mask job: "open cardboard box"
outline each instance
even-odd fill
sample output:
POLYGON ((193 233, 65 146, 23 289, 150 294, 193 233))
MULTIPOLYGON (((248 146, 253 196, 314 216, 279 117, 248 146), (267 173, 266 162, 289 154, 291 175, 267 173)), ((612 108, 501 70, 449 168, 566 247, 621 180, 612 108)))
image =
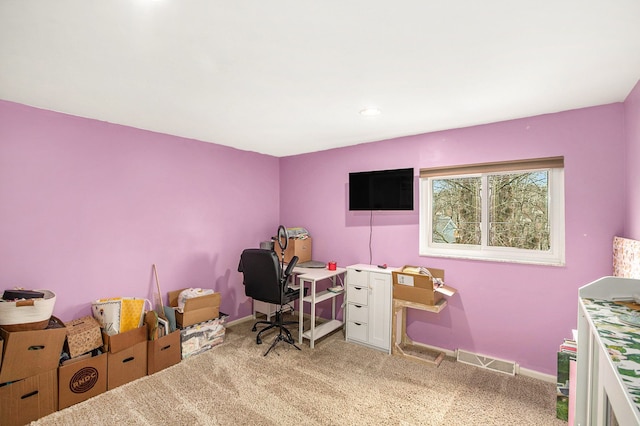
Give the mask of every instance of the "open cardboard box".
MULTIPOLYGON (((182 312, 175 311, 176 323, 178 328, 184 328, 202 322, 218 318, 221 299, 221 293, 215 293, 193 298, 190 298, 185 301, 185 305, 182 312)), ((179 296, 183 290, 170 291, 168 294, 169 306, 177 309, 179 296)))
POLYGON ((57 369, 66 335, 66 329, 61 321, 55 317, 51 317, 49 328, 42 330, 36 330, 9 332, 0 327, 0 336, 4 342, 2 362, 0 366, 0 383, 12 382, 52 370, 57 369))
MULTIPOLYGON (((392 272, 393 280, 393 298, 428 305, 435 305, 443 298, 445 293, 451 295, 455 294, 457 290, 449 286, 442 286, 441 290, 434 288, 433 279, 429 275, 410 272, 404 272, 405 268, 416 268, 418 267, 406 265, 392 272)), ((433 268, 427 268, 434 278, 440 278, 444 283, 444 270, 433 268)))
POLYGON ((58 410, 58 398, 57 369, 52 369, 0 387, 0 425, 24 425, 54 412, 58 410))
MULTIPOLYGON (((310 237, 305 239, 291 238, 288 239, 287 249, 285 250, 284 257, 284 262, 286 263, 290 262, 293 256, 298 256, 298 263, 304 263, 312 260, 312 240, 310 237)), ((282 254, 277 242, 274 247, 279 260, 282 261, 282 254)))
POLYGON ((58 387, 59 409, 61 410, 75 404, 86 400, 94 396, 101 394, 107 390, 107 362, 108 354, 104 353, 97 356, 91 357, 77 358, 69 360, 59 367, 58 372, 58 387))
POLYGON ((107 359, 107 389, 109 390, 147 375, 147 339, 115 353, 109 352, 107 359))
POLYGON ((150 375, 155 373, 180 362, 182 358, 181 355, 181 335, 179 329, 158 339, 147 341, 147 374, 150 375))
POLYGON ((147 341, 147 326, 145 323, 143 326, 126 332, 110 335, 103 331, 102 334, 104 344, 103 348, 105 352, 116 353, 133 346, 138 343, 147 341))

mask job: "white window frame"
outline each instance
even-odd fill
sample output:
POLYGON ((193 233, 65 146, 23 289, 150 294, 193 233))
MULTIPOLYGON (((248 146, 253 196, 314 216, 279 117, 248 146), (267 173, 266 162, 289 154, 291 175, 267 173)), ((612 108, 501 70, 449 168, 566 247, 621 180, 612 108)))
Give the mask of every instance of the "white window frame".
POLYGON ((565 262, 564 176, 564 168, 537 168, 525 170, 519 169, 513 171, 477 173, 424 177, 420 177, 420 213, 419 218, 420 240, 419 256, 446 257, 479 260, 563 266, 565 262), (487 176, 502 173, 522 173, 548 170, 549 193, 550 251, 531 250, 507 247, 487 246, 488 226, 487 220, 489 216, 487 176), (482 240, 480 245, 473 245, 438 243, 432 242, 432 181, 436 180, 478 176, 482 178, 481 200, 482 198, 481 230, 482 240))

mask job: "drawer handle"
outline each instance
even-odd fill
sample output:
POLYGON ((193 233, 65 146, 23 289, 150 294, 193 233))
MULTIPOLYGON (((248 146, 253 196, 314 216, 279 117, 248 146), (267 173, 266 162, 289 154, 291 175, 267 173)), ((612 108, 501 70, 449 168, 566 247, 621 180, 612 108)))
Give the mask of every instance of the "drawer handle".
POLYGON ((356 322, 353 323, 356 325, 360 326, 363 324, 356 322))
POLYGON ((362 308, 362 305, 353 305, 357 308, 362 308))
POLYGON ((357 290, 362 290, 362 287, 353 287, 357 290))

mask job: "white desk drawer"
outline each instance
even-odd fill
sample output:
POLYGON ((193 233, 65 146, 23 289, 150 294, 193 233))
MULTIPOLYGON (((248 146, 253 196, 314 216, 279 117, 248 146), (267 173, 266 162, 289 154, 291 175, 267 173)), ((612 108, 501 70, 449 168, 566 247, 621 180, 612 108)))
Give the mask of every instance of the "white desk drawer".
POLYGON ((368 314, 369 310, 368 306, 349 303, 347 307, 347 317, 348 321, 363 323, 368 323, 368 314))
POLYGON ((366 342, 368 338, 368 328, 367 324, 348 321, 347 324, 347 335, 349 339, 361 341, 366 342))
POLYGON ((369 272, 364 270, 351 269, 351 268, 347 270, 347 281, 348 285, 363 286, 368 286, 369 272))
POLYGON ((368 305, 368 285, 360 286, 355 286, 349 285, 347 288, 347 298, 348 302, 361 305, 368 305))

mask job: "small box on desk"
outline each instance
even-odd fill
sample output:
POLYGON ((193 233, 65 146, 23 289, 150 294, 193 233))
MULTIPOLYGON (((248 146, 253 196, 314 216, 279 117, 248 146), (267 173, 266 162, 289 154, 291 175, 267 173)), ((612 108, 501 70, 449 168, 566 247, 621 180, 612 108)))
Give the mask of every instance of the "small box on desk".
POLYGON ((0 387, 0 424, 7 426, 27 424, 58 410, 58 396, 57 369, 53 369, 0 387))
MULTIPOLYGON (((284 262, 288 263, 294 256, 298 256, 298 263, 302 263, 307 262, 312 260, 312 239, 310 237, 303 239, 293 238, 289 238, 287 248, 284 254, 284 262)), ((278 256, 278 259, 282 260, 282 254, 278 245, 275 245, 275 250, 278 256)))
MULTIPOLYGON (((175 311, 176 324, 178 328, 185 328, 198 323, 214 319, 219 316, 219 308, 221 301, 221 294, 217 292, 215 293, 186 299, 184 305, 183 312, 175 311)), ((170 291, 168 294, 169 306, 177 309, 180 293, 184 290, 170 291)))
POLYGON ((417 272, 421 267, 409 266, 405 266, 396 271, 392 271, 393 281, 393 298, 428 305, 435 305, 442 299, 445 293, 450 295, 455 294, 457 290, 451 287, 442 285, 440 288, 434 285, 434 278, 444 281, 444 270, 432 268, 426 268, 431 274, 431 276, 417 272))

